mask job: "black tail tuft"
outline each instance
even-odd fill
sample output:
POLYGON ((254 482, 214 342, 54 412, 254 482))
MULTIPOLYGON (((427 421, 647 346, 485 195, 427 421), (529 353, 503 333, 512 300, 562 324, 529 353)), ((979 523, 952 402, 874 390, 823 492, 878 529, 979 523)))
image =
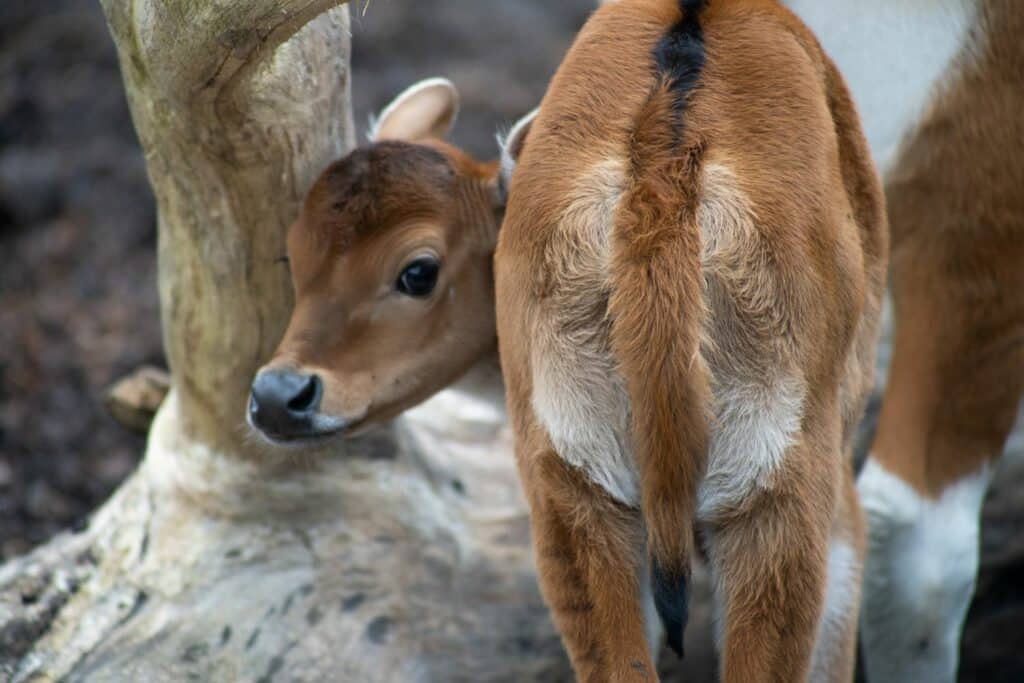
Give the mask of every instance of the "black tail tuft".
POLYGON ((681 659, 684 655, 683 646, 683 635, 688 619, 688 578, 686 572, 665 572, 654 559, 652 566, 651 576, 655 606, 665 628, 667 644, 681 659))

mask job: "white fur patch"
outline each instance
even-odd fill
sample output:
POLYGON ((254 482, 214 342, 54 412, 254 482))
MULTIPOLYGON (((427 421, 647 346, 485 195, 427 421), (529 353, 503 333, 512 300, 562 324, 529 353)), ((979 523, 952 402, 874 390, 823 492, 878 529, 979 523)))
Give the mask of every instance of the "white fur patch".
POLYGON ((533 409, 546 428, 558 454, 569 463, 583 470, 591 481, 599 485, 618 501, 633 506, 639 503, 638 475, 633 453, 628 444, 629 404, 626 390, 610 357, 593 355, 581 350, 576 354, 566 355, 552 362, 545 353, 535 354, 533 365, 533 409))
POLYGON ((711 428, 707 473, 699 492, 698 516, 705 521, 736 508, 757 490, 768 490, 787 450, 794 444, 800 430, 807 388, 785 344, 785 331, 777 326, 785 314, 774 307, 783 305, 776 274, 771 272, 762 257, 764 251, 753 211, 732 170, 722 163, 708 163, 702 176, 703 196, 698 215, 702 244, 701 262, 705 281, 706 328, 701 353, 711 370, 715 418, 711 428), (761 321, 761 325, 751 325, 743 321, 753 319, 761 321))
POLYGON ((872 460, 868 460, 857 484, 869 525, 869 546, 865 569, 861 632, 865 650, 868 679, 875 683, 913 681, 954 681, 957 669, 960 632, 973 593, 978 566, 980 510, 991 477, 988 466, 948 487, 935 501, 925 498, 872 460))
POLYGON ((810 681, 826 681, 834 679, 832 673, 838 657, 845 654, 841 650, 844 646, 848 631, 857 627, 850 624, 851 615, 858 607, 861 570, 860 562, 854 549, 846 540, 833 537, 830 544, 827 572, 827 583, 824 609, 818 632, 810 681))
POLYGON ((730 380, 716 383, 715 391, 716 415, 709 445, 708 470, 699 492, 699 518, 707 521, 738 506, 755 490, 771 490, 774 475, 789 448, 793 445, 800 429, 806 392, 806 384, 799 377, 780 377, 772 382, 760 383, 730 380))
POLYGON ((611 159, 597 164, 581 176, 574 201, 568 205, 557 229, 555 249, 560 251, 558 279, 572 285, 558 290, 539 313, 531 360, 533 386, 532 405, 560 457, 584 471, 590 480, 604 488, 615 499, 632 507, 640 503, 637 467, 629 442, 629 395, 608 345, 602 297, 608 270, 609 242, 615 211, 623 183, 623 162, 611 159))
POLYGON ((795 11, 815 33, 851 88, 874 158, 884 174, 894 161, 902 140, 921 117, 933 96, 936 86, 947 80, 954 59, 965 45, 976 16, 978 0, 794 0, 785 0, 785 4, 795 11))
POLYGON ((663 624, 658 614, 653 595, 653 588, 651 576, 649 569, 646 564, 638 569, 637 575, 640 589, 640 602, 644 617, 647 642, 652 659, 656 662, 661 647, 664 634, 663 624))

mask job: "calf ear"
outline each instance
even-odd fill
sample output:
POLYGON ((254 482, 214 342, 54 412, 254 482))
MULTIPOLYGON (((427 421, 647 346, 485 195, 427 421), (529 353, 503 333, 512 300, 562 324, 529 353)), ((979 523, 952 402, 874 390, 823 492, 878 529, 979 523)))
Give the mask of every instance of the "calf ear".
POLYGON ((411 86, 395 98, 373 121, 369 135, 370 141, 397 140, 413 142, 427 138, 443 138, 451 129, 459 110, 459 98, 457 90, 451 82, 443 78, 430 78, 411 86))
POLYGON ((498 135, 498 142, 501 149, 501 164, 499 180, 499 193, 502 205, 506 201, 509 185, 518 160, 524 148, 530 129, 539 109, 537 108, 519 120, 505 136, 498 135))

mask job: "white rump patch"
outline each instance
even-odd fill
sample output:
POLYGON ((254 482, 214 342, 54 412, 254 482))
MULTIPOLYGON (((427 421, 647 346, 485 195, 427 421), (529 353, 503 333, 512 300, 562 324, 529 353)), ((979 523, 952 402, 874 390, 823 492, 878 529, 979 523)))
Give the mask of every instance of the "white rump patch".
POLYGON ((539 310, 531 362, 533 381, 532 406, 547 431, 556 450, 563 459, 577 467, 618 501, 633 507, 639 504, 638 471, 630 444, 630 409, 627 389, 609 349, 607 323, 602 292, 606 291, 610 238, 614 216, 623 185, 624 163, 616 158, 598 162, 581 175, 573 200, 565 209, 549 248, 557 253, 557 281, 572 284, 557 289, 539 310))
POLYGON ((891 681, 955 681, 961 629, 974 589, 978 566, 980 511, 990 479, 989 466, 950 485, 935 501, 924 497, 870 458, 859 479, 858 488, 869 525, 869 546, 864 575, 864 597, 861 620, 868 679, 875 683, 891 681))
POLYGON ((629 407, 627 393, 610 357, 598 357, 580 353, 550 363, 542 355, 537 353, 534 360, 534 375, 533 409, 546 428, 559 457, 584 471, 590 480, 605 489, 617 501, 630 506, 637 506, 640 500, 637 469, 633 453, 628 443, 629 425, 629 407))
POLYGON ((801 426, 806 389, 804 381, 798 377, 781 377, 769 384, 758 384, 751 382, 727 382, 719 385, 715 391, 716 415, 710 440, 708 470, 699 495, 699 518, 707 521, 742 504, 745 499, 757 490, 769 491, 774 483, 773 479, 788 449, 795 444, 801 426))
POLYGON ((709 162, 704 170, 702 202, 698 214, 702 243, 701 261, 705 282, 705 296, 708 313, 701 354, 711 368, 715 418, 711 426, 707 473, 700 489, 698 515, 705 522, 736 508, 758 490, 770 490, 774 484, 774 477, 788 449, 795 444, 801 428, 807 387, 784 343, 785 331, 777 325, 785 316, 776 273, 770 272, 761 255, 763 250, 752 207, 729 166, 709 162), (762 325, 750 325, 742 319, 760 320, 762 325))

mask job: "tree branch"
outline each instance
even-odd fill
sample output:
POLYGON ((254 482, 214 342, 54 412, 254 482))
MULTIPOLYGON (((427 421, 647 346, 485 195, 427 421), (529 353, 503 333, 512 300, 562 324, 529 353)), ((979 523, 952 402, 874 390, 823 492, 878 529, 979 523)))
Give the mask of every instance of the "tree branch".
POLYGON ((130 52, 131 72, 125 76, 147 81, 169 101, 184 105, 209 102, 244 71, 259 63, 314 19, 333 8, 346 4, 349 0, 252 0, 236 3, 198 3, 187 0, 100 0, 120 50, 130 52), (169 54, 179 55, 179 59, 167 60, 169 54))
POLYGON ((255 35, 255 40, 249 40, 229 51, 215 74, 208 83, 203 85, 203 92, 219 97, 222 92, 230 91, 242 76, 260 64, 259 55, 271 55, 278 48, 314 19, 333 8, 346 4, 350 0, 269 0, 265 22, 258 19, 249 36, 255 35))

